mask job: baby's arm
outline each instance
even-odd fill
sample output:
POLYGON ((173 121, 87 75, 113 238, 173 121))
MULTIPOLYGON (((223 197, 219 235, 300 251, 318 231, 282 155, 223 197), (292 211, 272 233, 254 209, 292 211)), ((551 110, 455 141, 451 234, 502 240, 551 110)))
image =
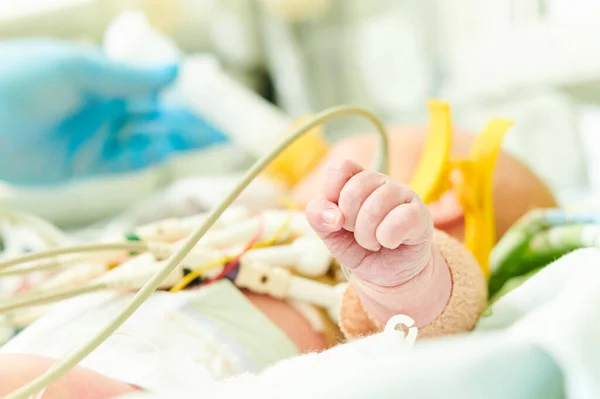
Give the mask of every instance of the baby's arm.
POLYGON ((321 197, 309 202, 306 210, 309 223, 329 248, 335 258, 351 272, 351 285, 344 296, 341 315, 341 326, 347 336, 352 337, 379 331, 392 315, 405 314, 413 318, 420 329, 420 337, 471 330, 485 308, 487 294, 484 276, 475 261, 461 245, 442 233, 434 230, 431 217, 425 205, 413 191, 383 174, 365 170, 354 162, 344 161, 329 165, 327 182, 321 197))
MULTIPOLYGON (((44 399, 67 399, 71 398, 102 399, 113 398, 137 391, 137 389, 127 384, 102 375, 82 367, 76 367, 47 388, 40 397, 44 399)), ((53 365, 57 360, 40 356, 21 354, 0 354, 0 396, 7 395, 40 375, 53 365)))

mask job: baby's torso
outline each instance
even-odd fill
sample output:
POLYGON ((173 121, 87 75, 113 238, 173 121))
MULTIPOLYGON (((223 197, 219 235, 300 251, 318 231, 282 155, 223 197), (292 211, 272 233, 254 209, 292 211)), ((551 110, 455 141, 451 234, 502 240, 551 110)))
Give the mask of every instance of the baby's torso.
MULTIPOLYGON (((248 293, 245 298, 229 281, 221 281, 205 288, 173 294, 157 292, 107 341, 87 358, 82 365, 107 376, 149 389, 162 384, 171 384, 185 376, 205 374, 208 379, 217 380, 244 372, 257 371, 279 360, 299 354, 301 350, 320 349, 324 344, 305 319, 287 304, 270 298, 248 293)), ((60 304, 8 343, 0 352, 36 354, 53 358, 61 358, 86 341, 116 315, 131 298, 133 294, 98 293, 76 298, 60 304)))
POLYGON ((324 350, 328 347, 324 335, 314 330, 308 320, 290 305, 283 301, 267 296, 244 291, 243 293, 247 299, 263 313, 272 322, 287 335, 302 353, 324 350))

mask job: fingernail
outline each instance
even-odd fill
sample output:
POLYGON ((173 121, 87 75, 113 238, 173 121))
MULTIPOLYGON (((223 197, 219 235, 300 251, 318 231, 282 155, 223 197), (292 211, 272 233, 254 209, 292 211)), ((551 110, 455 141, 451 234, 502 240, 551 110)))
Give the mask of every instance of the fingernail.
POLYGON ((339 211, 332 209, 327 209, 323 211, 322 218, 323 222, 328 225, 335 226, 339 223, 340 218, 340 214, 339 211))
POLYGON ((368 250, 372 252, 377 252, 382 249, 381 245, 376 245, 376 246, 369 248, 365 248, 368 250))

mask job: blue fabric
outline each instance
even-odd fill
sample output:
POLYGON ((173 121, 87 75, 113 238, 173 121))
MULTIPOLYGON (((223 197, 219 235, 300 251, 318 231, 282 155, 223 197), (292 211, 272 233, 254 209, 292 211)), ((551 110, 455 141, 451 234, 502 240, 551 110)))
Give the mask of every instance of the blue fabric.
POLYGON ((163 100, 159 94, 177 78, 178 65, 169 65, 158 68, 137 68, 110 61, 97 48, 58 40, 35 39, 0 42, 0 178, 14 184, 29 185, 48 185, 93 175, 121 173, 140 169, 162 162, 177 152, 202 148, 227 141, 225 136, 215 127, 195 116, 180 104, 163 100))

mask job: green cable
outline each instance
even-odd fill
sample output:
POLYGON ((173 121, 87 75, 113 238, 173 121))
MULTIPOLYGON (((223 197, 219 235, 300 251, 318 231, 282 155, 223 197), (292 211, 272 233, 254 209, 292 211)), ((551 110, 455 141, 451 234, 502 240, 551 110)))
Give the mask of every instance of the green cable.
POLYGON ((150 296, 169 275, 183 260, 210 228, 239 195, 278 155, 300 137, 317 126, 337 117, 352 115, 360 116, 369 120, 376 128, 381 137, 379 149, 375 162, 375 169, 383 173, 388 173, 389 146, 387 133, 381 121, 372 113, 357 107, 340 106, 325 111, 317 115, 310 121, 300 127, 284 140, 272 151, 254 164, 238 184, 216 208, 212 210, 204 222, 167 261, 164 267, 149 280, 145 284, 115 318, 80 348, 74 351, 68 356, 57 361, 43 374, 10 394, 6 395, 3 399, 27 399, 32 395, 36 394, 73 368, 114 333, 150 296))
POLYGON ((147 246, 144 242, 128 241, 113 243, 90 244, 66 247, 37 252, 0 262, 0 270, 21 264, 62 255, 77 253, 118 250, 128 250, 143 251, 147 250, 147 246))

